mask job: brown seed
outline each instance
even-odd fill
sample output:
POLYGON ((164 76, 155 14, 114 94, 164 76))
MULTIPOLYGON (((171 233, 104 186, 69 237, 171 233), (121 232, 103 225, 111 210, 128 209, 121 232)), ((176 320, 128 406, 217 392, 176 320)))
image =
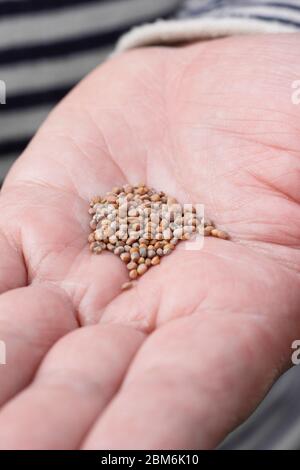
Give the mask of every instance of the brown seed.
POLYGON ((115 203, 116 201, 116 196, 112 195, 108 195, 106 198, 107 202, 110 203, 115 203))
POLYGON ((94 232, 90 234, 88 238, 88 242, 91 243, 95 241, 94 234, 94 232))
POLYGON ((91 203, 93 205, 99 203, 101 201, 101 197, 100 196, 96 196, 92 198, 91 203))
POLYGON ((114 254, 118 256, 119 256, 124 253, 124 247, 120 246, 116 248, 115 247, 114 254))
POLYGON ((145 258, 144 257, 140 257, 138 261, 138 264, 142 264, 145 263, 145 258))
POLYGON ((138 261, 140 258, 140 254, 137 252, 133 253, 131 255, 131 260, 135 262, 139 262, 138 261))
POLYGON ((148 249, 148 253, 147 254, 148 258, 152 259, 153 258, 154 258, 156 254, 155 250, 151 249, 148 249))
POLYGON ((211 235, 215 237, 223 239, 227 239, 228 238, 228 234, 227 233, 217 229, 213 229, 212 231, 211 229, 211 235))
POLYGON ((169 205, 178 204, 178 202, 175 198, 171 197, 168 197, 167 200, 167 204, 169 205))
POLYGON ((171 253, 172 249, 170 245, 171 244, 167 244, 167 246, 166 244, 163 250, 164 255, 169 255, 171 253))
POLYGON ((128 263, 131 259, 131 257, 129 253, 127 252, 125 252, 121 254, 120 257, 120 258, 123 262, 128 263))
POLYGON ((223 231, 220 230, 218 236, 218 238, 224 239, 228 240, 226 239, 229 239, 229 236, 227 232, 223 231))
POLYGON ((153 194, 150 199, 152 200, 150 201, 157 202, 161 199, 160 198, 159 194, 153 194))
POLYGON ((154 267, 154 265, 158 265, 160 262, 160 258, 159 256, 155 256, 151 261, 151 263, 154 267))
POLYGON ((143 195, 147 192, 146 188, 145 188, 141 186, 139 187, 135 190, 136 194, 143 195))
POLYGON ((137 278, 138 276, 137 270, 136 269, 132 269, 129 273, 129 275, 130 279, 134 279, 133 280, 137 278))
POLYGON ((97 243, 99 242, 93 242, 91 243, 90 243, 89 247, 91 252, 94 252, 95 248, 100 245, 97 243))
POLYGON ((158 248, 156 251, 157 255, 161 257, 162 257, 164 253, 163 254, 163 249, 162 248, 158 248))
POLYGON ((127 264, 127 269, 129 270, 133 270, 137 268, 137 264, 134 262, 132 261, 127 264))
POLYGON ((119 194, 121 192, 121 188, 119 187, 113 187, 112 192, 115 194, 119 194))
POLYGON ((145 246, 140 246, 139 252, 141 257, 145 258, 147 255, 147 247, 145 246))
POLYGON ((133 188, 132 186, 127 184, 128 185, 124 185, 123 187, 124 191, 126 194, 131 193, 133 192, 133 188))
POLYGON ((141 276, 142 275, 146 272, 148 268, 146 264, 140 264, 137 269, 137 273, 141 276))
POLYGON ((101 229, 99 229, 94 232, 94 237, 96 241, 102 241, 104 237, 104 235, 101 229))
POLYGON ((151 266, 151 259, 150 258, 146 258, 145 262, 146 266, 149 266, 147 267, 151 266))
MULTIPOLYGON (((208 236, 211 235, 212 230, 214 230, 214 227, 210 225, 209 225, 205 227, 204 230, 204 236, 208 236)), ((203 231, 203 226, 198 226, 201 227, 198 231, 201 231, 199 230, 203 231)))
POLYGON ((132 282, 127 282, 123 284, 121 288, 123 290, 127 290, 131 289, 134 285, 134 283, 132 282))
POLYGON ((113 235, 109 237, 109 242, 112 244, 116 244, 117 242, 117 237, 114 235, 113 235))

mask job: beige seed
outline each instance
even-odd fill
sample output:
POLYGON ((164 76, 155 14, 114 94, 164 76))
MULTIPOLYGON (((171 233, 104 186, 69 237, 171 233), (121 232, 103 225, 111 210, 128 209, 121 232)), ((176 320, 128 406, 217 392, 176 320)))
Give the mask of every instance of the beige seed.
POLYGON ((107 202, 110 203, 115 203, 116 201, 116 196, 112 195, 108 195, 106 198, 107 202))
POLYGON ((120 257, 120 258, 123 262, 128 263, 131 259, 131 257, 129 253, 127 252, 125 252, 121 254, 120 257))
POLYGON ((90 234, 88 238, 88 242, 91 243, 95 241, 94 234, 94 232, 90 234))
POLYGON ((96 241, 102 241, 104 237, 103 234, 102 230, 96 230, 94 233, 94 237, 96 241))
POLYGON ((175 229, 173 233, 173 236, 178 239, 182 238, 183 230, 180 228, 176 229, 175 229))
POLYGON ((113 187, 112 192, 115 194, 119 194, 121 192, 121 188, 119 187, 113 187))
POLYGON ((228 238, 228 234, 227 233, 217 229, 213 229, 212 231, 211 229, 211 235, 215 237, 223 239, 227 239, 228 238))
POLYGON ((147 247, 145 246, 140 246, 139 252, 141 257, 145 258, 147 255, 147 247))
POLYGON ((116 244, 117 242, 118 241, 116 236, 114 235, 113 235, 109 237, 109 242, 112 244, 116 244))
POLYGON ((137 270, 136 269, 132 269, 129 273, 129 275, 130 279, 134 279, 133 280, 137 278, 138 276, 137 270))
POLYGON ((169 227, 168 229, 164 230, 163 233, 163 238, 166 240, 170 240, 172 237, 172 233, 169 227))
POLYGON ((128 185, 124 185, 123 187, 124 191, 126 194, 131 193, 133 192, 133 188, 132 186, 127 184, 128 185))
POLYGON ((151 261, 151 264, 154 266, 159 264, 160 262, 160 258, 159 256, 155 256, 151 261))
MULTIPOLYGON (((214 227, 210 225, 209 225, 205 227, 204 230, 204 236, 208 236, 211 235, 212 231, 213 229, 214 231, 214 227)), ((203 230, 203 226, 200 226, 202 227, 197 230, 201 231, 200 230, 202 231, 203 230)))
POLYGON ((145 258, 144 257, 140 257, 138 261, 138 264, 142 264, 145 263, 145 258))
POLYGON ((127 290, 131 289, 134 285, 134 283, 132 282, 126 282, 122 285, 121 289, 125 291, 126 290, 127 290))
POLYGON ((138 261, 140 258, 140 254, 136 252, 134 253, 132 253, 131 256, 131 260, 135 262, 139 262, 138 261))
POLYGON ((146 270, 147 272, 148 266, 147 268, 146 264, 140 264, 137 269, 137 273, 141 276, 141 275, 145 274, 146 270))
POLYGON ((134 209, 130 209, 128 212, 128 216, 130 217, 134 217, 134 218, 138 217, 139 214, 137 210, 133 208, 134 209))
POLYGON ((137 267, 137 263, 136 263, 132 261, 127 264, 127 269, 130 270, 135 270, 137 267))
POLYGON ((161 257, 162 257, 164 253, 163 254, 163 249, 162 248, 158 248, 156 251, 157 255, 161 257))
POLYGON ((151 259, 150 258, 146 258, 145 262, 146 266, 149 266, 147 267, 151 266, 151 259))
POLYGON ((164 255, 169 255, 171 253, 172 249, 170 244, 169 244, 165 245, 165 246, 163 250, 164 255))
POLYGON ((156 254, 155 250, 152 249, 148 249, 148 253, 147 254, 148 258, 153 259, 151 258, 155 257, 156 254))
POLYGON ((124 253, 124 247, 120 246, 116 248, 115 247, 114 254, 118 256, 119 256, 124 253))
POLYGON ((101 197, 100 196, 96 196, 92 198, 91 203, 93 205, 99 203, 101 201, 101 197))

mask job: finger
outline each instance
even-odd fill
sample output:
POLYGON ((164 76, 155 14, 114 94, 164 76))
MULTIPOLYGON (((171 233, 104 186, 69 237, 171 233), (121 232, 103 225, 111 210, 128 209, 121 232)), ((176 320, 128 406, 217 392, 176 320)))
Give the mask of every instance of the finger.
POLYGON ((0 339, 5 346, 6 352, 6 364, 0 367, 0 401, 1 405, 29 383, 33 376, 41 360, 51 346, 62 336, 78 326, 72 306, 66 296, 59 289, 40 285, 16 289, 0 295, 0 339))
POLYGON ((148 338, 137 355, 125 380, 120 391, 94 426, 83 445, 83 449, 186 449, 213 448, 255 408, 277 376, 289 354, 292 335, 290 325, 285 324, 278 316, 271 322, 268 317, 252 312, 223 312, 200 312, 188 318, 181 318, 164 326, 148 338))
POLYGON ((20 252, 18 252, 17 248, 13 246, 13 243, 8 241, 8 237, 4 235, 4 233, 0 231, 0 251, 1 255, 0 264, 0 294, 4 292, 18 287, 25 286, 27 281, 27 275, 25 266, 20 252))
POLYGON ((55 345, 47 356, 31 386, 13 400, 5 407, 0 415, 0 449, 77 449, 89 428, 111 398, 118 388, 130 362, 144 338, 143 334, 131 328, 120 326, 102 326, 98 325, 82 328, 68 335, 55 345))

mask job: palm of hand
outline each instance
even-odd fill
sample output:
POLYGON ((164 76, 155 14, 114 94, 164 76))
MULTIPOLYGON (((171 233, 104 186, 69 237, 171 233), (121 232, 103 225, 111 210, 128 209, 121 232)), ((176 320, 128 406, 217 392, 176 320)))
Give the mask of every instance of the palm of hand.
POLYGON ((300 183, 299 114, 289 98, 291 82, 300 75, 291 51, 299 38, 292 36, 231 38, 174 50, 161 48, 136 51, 117 58, 96 70, 54 111, 8 177, 1 195, 1 204, 0 339, 7 343, 8 364, 0 368, 1 382, 0 443, 3 448, 205 448, 214 446, 253 409, 276 377, 288 365, 291 343, 300 333, 300 322, 297 317, 299 300, 300 183), (89 198, 127 181, 134 183, 143 181, 176 197, 182 202, 204 203, 207 215, 231 234, 232 242, 206 238, 202 251, 188 251, 180 247, 158 267, 151 269, 132 290, 120 294, 120 286, 127 278, 126 267, 114 256, 106 252, 99 257, 90 255, 86 241, 89 218, 87 212, 89 198))

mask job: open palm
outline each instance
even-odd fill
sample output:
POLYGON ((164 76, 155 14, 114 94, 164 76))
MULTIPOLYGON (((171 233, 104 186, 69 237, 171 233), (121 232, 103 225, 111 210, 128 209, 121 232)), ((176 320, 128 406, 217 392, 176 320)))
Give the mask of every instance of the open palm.
POLYGON ((297 57, 299 35, 284 35, 223 39, 175 49, 162 48, 144 49, 124 54, 109 61, 90 75, 55 109, 9 174, 2 191, 0 202, 0 289, 0 338, 7 346, 7 364, 0 367, 0 448, 24 449, 205 448, 213 448, 256 407, 273 382, 290 365, 291 343, 300 336, 300 108, 291 103, 291 83, 300 76, 300 66, 297 57), (157 267, 153 268, 129 291, 121 292, 120 287, 128 275, 122 262, 110 253, 91 255, 86 241, 89 230, 88 199, 127 182, 142 182, 173 195, 182 203, 204 203, 206 213, 220 228, 230 232, 231 241, 206 238, 202 251, 190 251, 182 244, 157 267))

